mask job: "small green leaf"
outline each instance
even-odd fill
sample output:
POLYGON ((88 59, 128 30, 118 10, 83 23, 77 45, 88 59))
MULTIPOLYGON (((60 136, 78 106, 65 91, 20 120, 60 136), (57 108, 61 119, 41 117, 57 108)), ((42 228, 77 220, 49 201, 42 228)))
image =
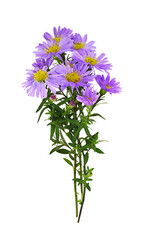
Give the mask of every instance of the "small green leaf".
POLYGON ((60 129, 60 133, 61 139, 65 146, 69 147, 70 148, 65 139, 60 129))
POLYGON ((87 144, 83 146, 80 148, 82 151, 89 149, 87 148, 90 148, 90 145, 87 144))
POLYGON ((36 111, 36 113, 42 108, 46 101, 45 97, 40 104, 36 111))
POLYGON ((81 124, 79 128, 77 128, 74 134, 73 143, 75 143, 78 136, 81 130, 84 126, 84 124, 81 124))
POLYGON ((89 157, 89 153, 87 151, 86 154, 84 156, 84 160, 85 164, 87 164, 89 157))
POLYGON ((87 126, 85 126, 84 129, 88 137, 92 137, 89 130, 87 126))
POLYGON ((38 118, 37 123, 38 123, 42 115, 42 113, 49 107, 44 107, 41 111, 38 118))
POLYGON ((63 113, 65 113, 65 111, 59 107, 59 106, 55 104, 50 100, 49 99, 50 104, 54 107, 54 109, 62 114, 63 113))
POLYGON ((92 117, 98 116, 105 120, 106 120, 103 116, 97 113, 91 114, 92 117))
POLYGON ((56 139, 59 143, 59 127, 57 125, 55 131, 56 137, 56 139))
POLYGON ((89 183, 85 183, 85 186, 90 192, 91 190, 89 183))
POLYGON ((67 102, 70 102, 68 101, 72 98, 70 97, 66 99, 57 104, 57 106, 60 106, 67 102))
POLYGON ((98 153, 103 154, 104 154, 104 152, 98 148, 97 147, 93 147, 93 150, 98 153))
POLYGON ((59 145, 57 146, 50 151, 50 155, 51 154, 54 152, 59 150, 63 145, 59 145))
POLYGON ((51 126, 50 139, 50 141, 53 137, 55 130, 55 125, 52 124, 51 126))
POLYGON ((74 161, 74 157, 69 153, 69 157, 74 161))
POLYGON ((69 154, 70 151, 66 149, 60 149, 56 151, 59 153, 64 154, 69 154))
POLYGON ((69 165, 73 167, 73 165, 71 161, 65 158, 63 158, 69 165))

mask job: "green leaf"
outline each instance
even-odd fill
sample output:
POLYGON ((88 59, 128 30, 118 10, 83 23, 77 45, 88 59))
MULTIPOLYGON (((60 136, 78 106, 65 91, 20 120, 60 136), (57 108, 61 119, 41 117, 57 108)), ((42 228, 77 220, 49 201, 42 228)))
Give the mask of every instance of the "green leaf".
POLYGON ((68 147, 69 148, 70 148, 65 139, 60 129, 60 134, 62 142, 63 140, 64 145, 68 147))
POLYGON ((98 153, 103 154, 104 154, 104 152, 98 148, 97 147, 93 147, 93 150, 98 153))
POLYGON ((79 148, 83 151, 84 150, 86 150, 91 147, 89 144, 87 144, 79 148))
POLYGON ((61 149, 57 150, 58 153, 65 154, 69 154, 71 152, 69 150, 65 149, 61 149))
POLYGON ((76 120, 70 119, 68 119, 69 122, 75 125, 80 125, 80 122, 76 120))
POLYGON ((69 157, 74 161, 74 157, 69 153, 69 157))
POLYGON ((71 133, 72 132, 68 132, 67 134, 66 132, 67 137, 73 142, 73 137, 71 133))
POLYGON ((87 126, 85 126, 84 129, 87 135, 87 136, 92 137, 92 135, 91 135, 89 130, 87 126))
POLYGON ((76 139, 77 139, 79 134, 81 130, 84 126, 84 124, 81 124, 79 128, 77 128, 74 134, 73 141, 73 143, 76 143, 76 139))
POLYGON ((95 116, 93 117, 98 116, 102 118, 102 119, 106 120, 103 116, 97 113, 91 114, 92 117, 95 116))
POLYGON ((37 123, 38 123, 43 113, 48 107, 44 107, 41 111, 38 118, 37 123))
POLYGON ((89 157, 89 153, 87 151, 86 154, 84 156, 84 160, 85 164, 87 164, 89 157))
POLYGON ((73 181, 80 183, 84 183, 84 181, 78 178, 74 178, 73 181))
POLYGON ((53 55, 53 59, 56 60, 60 65, 62 62, 62 60, 57 57, 53 55))
POLYGON ((57 146, 50 151, 50 155, 51 154, 54 152, 59 150, 63 145, 59 145, 57 146))
POLYGON ((36 113, 42 108, 46 101, 46 99, 43 99, 36 111, 36 113))
POLYGON ((89 183, 85 183, 85 186, 90 192, 91 190, 89 183))
POLYGON ((51 126, 50 139, 50 141, 53 137, 55 130, 55 125, 52 124, 51 126))
POLYGON ((66 99, 57 104, 57 106, 60 106, 67 102, 72 98, 70 97, 66 99))
POLYGON ((56 139, 59 143, 59 127, 57 125, 55 131, 56 137, 56 139))
POLYGON ((71 161, 65 158, 63 158, 69 165, 73 167, 73 165, 71 161))
POLYGON ((59 106, 55 104, 51 101, 49 99, 50 104, 54 107, 56 111, 60 112, 62 114, 63 113, 64 115, 65 111, 64 110, 59 107, 59 106))

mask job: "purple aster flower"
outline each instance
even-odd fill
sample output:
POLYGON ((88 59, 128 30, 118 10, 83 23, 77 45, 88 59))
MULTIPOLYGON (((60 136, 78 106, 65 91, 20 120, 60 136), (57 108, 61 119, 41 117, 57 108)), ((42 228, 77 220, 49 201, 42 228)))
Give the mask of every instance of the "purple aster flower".
POLYGON ((71 51, 72 49, 72 45, 73 47, 72 41, 68 38, 62 38, 57 44, 55 40, 55 39, 50 41, 44 42, 41 44, 40 44, 36 47, 37 49, 38 50, 34 52, 36 55, 36 57, 44 58, 44 59, 48 58, 52 58, 54 56, 52 55, 60 57, 60 54, 64 52, 71 51))
POLYGON ((96 67, 95 68, 101 71, 103 70, 107 72, 109 71, 107 70, 110 70, 112 66, 108 61, 107 56, 106 58, 104 53, 103 53, 97 57, 95 52, 94 51, 90 52, 82 50, 81 49, 78 53, 78 51, 74 51, 74 53, 72 57, 75 61, 77 61, 87 64, 92 67, 96 67))
POLYGON ((45 60, 46 59, 40 58, 36 59, 36 62, 31 65, 35 68, 37 68, 41 69, 45 66, 47 66, 49 69, 50 64, 51 65, 53 61, 53 59, 49 59, 49 58, 45 60))
POLYGON ((92 71, 88 71, 88 66, 84 64, 82 64, 76 63, 78 64, 73 64, 71 67, 68 63, 67 65, 62 64, 57 66, 52 70, 53 72, 54 83, 59 84, 57 85, 62 87, 61 88, 62 91, 69 86, 71 86, 72 90, 72 92, 75 87, 78 91, 78 87, 81 86, 83 87, 90 86, 90 82, 93 81, 94 75, 91 75, 92 71))
POLYGON ((96 42, 92 41, 87 43, 87 33, 82 39, 81 35, 76 33, 77 34, 72 35, 71 38, 73 41, 73 48, 74 50, 78 50, 82 49, 91 51, 95 49, 97 47, 93 46, 92 45, 96 42))
POLYGON ((47 66, 42 67, 44 68, 39 68, 37 67, 32 70, 27 70, 28 77, 26 82, 22 83, 22 86, 26 89, 29 96, 34 96, 43 98, 47 97, 47 94, 46 85, 49 87, 54 94, 56 91, 55 86, 51 78, 51 71, 47 72, 47 66))
POLYGON ((56 43, 59 43, 62 37, 63 38, 68 37, 72 34, 72 30, 68 29, 64 27, 65 28, 61 28, 60 25, 57 30, 56 27, 53 28, 54 36, 53 36, 47 32, 44 33, 44 38, 48 41, 54 40, 55 38, 56 43))
POLYGON ((105 79, 104 75, 100 76, 102 75, 97 75, 95 78, 100 87, 105 90, 105 91, 111 93, 109 94, 116 93, 120 93, 121 91, 120 82, 116 82, 116 79, 114 78, 110 80, 110 76, 109 73, 105 79))
POLYGON ((88 87, 90 88, 86 88, 84 92, 84 90, 82 90, 82 96, 78 95, 77 98, 78 101, 83 103, 88 106, 93 105, 94 105, 94 103, 98 100, 99 96, 99 93, 97 96, 97 91, 93 89, 91 88, 93 87, 88 87))

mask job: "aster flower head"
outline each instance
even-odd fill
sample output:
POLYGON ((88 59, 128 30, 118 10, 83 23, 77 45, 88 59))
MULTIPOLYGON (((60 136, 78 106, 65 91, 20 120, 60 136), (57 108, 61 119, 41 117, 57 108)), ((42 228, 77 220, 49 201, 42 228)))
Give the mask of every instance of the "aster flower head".
POLYGON ((110 70, 112 66, 108 61, 107 56, 106 58, 104 53, 103 53, 97 57, 96 53, 93 51, 87 51, 81 50, 78 52, 79 51, 74 51, 74 53, 72 57, 75 61, 78 61, 84 63, 101 71, 109 72, 107 71, 110 70))
POLYGON ((116 82, 116 79, 115 78, 111 79, 110 80, 110 76, 109 73, 105 79, 104 75, 100 76, 102 75, 97 75, 95 78, 95 79, 101 88, 105 90, 105 91, 111 93, 109 94, 116 93, 120 93, 121 91, 120 82, 116 82))
POLYGON ((78 101, 83 103, 88 106, 93 105, 94 105, 94 103, 98 100, 99 96, 100 95, 98 95, 96 90, 92 89, 92 87, 88 87, 90 88, 86 88, 85 90, 82 90, 82 96, 78 95, 77 98, 78 101))
POLYGON ((87 34, 82 38, 80 34, 76 33, 75 34, 71 36, 71 38, 73 41, 73 49, 78 51, 82 49, 91 51, 95 49, 96 47, 92 45, 96 42, 92 41, 91 41, 87 43, 87 34))
POLYGON ((36 57, 45 58, 43 59, 50 58, 52 59, 53 55, 58 57, 64 52, 71 51, 72 49, 72 41, 68 38, 62 38, 57 44, 55 40, 55 39, 50 41, 44 42, 41 44, 40 44, 36 47, 37 49, 38 50, 34 52, 36 55, 36 57))
POLYGON ((47 32, 44 33, 44 38, 48 41, 55 40, 57 44, 58 43, 59 43, 62 38, 68 37, 72 34, 72 30, 68 29, 64 27, 65 28, 61 28, 59 25, 58 29, 55 27, 53 28, 54 36, 53 36, 47 32))
POLYGON ((90 74, 93 72, 89 71, 88 70, 88 66, 83 64, 76 63, 71 66, 69 64, 65 65, 63 64, 56 66, 53 70, 53 76, 55 84, 59 84, 57 85, 60 86, 62 91, 66 88, 70 86, 73 92, 74 87, 75 88, 76 88, 78 92, 78 87, 82 86, 83 87, 90 86, 90 82, 93 81, 94 77, 95 76, 90 74))
POLYGON ((47 72, 47 66, 43 66, 45 67, 39 68, 37 67, 31 70, 27 70, 28 77, 26 82, 22 83, 22 86, 26 89, 29 96, 33 96, 33 98, 36 94, 36 97, 46 98, 47 97, 47 93, 46 86, 47 85, 50 90, 54 93, 56 92, 55 86, 51 78, 51 71, 49 72, 47 72))

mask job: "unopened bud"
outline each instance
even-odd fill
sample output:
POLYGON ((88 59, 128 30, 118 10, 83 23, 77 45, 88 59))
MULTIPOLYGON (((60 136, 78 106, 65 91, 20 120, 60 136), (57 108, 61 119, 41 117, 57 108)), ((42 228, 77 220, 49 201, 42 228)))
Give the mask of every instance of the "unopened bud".
POLYGON ((73 100, 71 100, 69 104, 71 107, 75 107, 75 101, 73 100))
POLYGON ((53 102, 54 101, 56 100, 56 95, 51 95, 50 98, 53 102))

